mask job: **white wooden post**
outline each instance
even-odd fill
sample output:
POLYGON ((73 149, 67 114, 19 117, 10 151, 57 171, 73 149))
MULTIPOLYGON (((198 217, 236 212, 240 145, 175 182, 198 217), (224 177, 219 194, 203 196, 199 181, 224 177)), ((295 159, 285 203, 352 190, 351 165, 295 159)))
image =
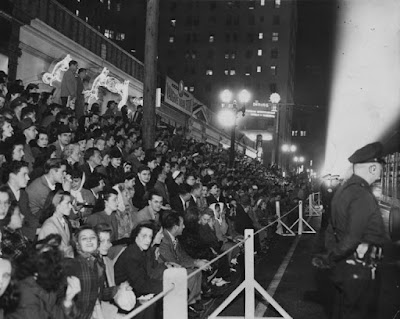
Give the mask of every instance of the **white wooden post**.
POLYGON ((303 231, 303 202, 301 201, 299 201, 299 214, 298 231, 298 235, 302 235, 303 231))
POLYGON ((245 281, 244 279, 245 285, 245 319, 254 319, 255 315, 255 302, 254 279, 254 233, 253 229, 246 229, 244 234, 245 239, 247 239, 245 242, 245 281))
POLYGON ((278 218, 278 223, 276 233, 280 235, 284 234, 283 233, 282 223, 280 217, 281 219, 280 208, 280 202, 278 201, 275 202, 276 210, 276 214, 278 218))
POLYGON ((188 319, 188 311, 187 302, 188 298, 187 289, 187 272, 185 268, 169 268, 164 271, 163 284, 163 290, 171 289, 171 285, 174 285, 174 289, 164 297, 163 302, 164 311, 163 312, 163 319, 170 319, 172 318, 177 319, 188 319))

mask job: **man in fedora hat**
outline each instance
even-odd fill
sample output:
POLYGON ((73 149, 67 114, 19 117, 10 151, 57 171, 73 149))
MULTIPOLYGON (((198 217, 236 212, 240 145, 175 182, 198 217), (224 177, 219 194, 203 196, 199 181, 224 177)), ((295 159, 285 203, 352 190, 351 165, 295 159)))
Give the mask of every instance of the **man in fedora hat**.
POLYGON ((375 142, 362 147, 349 157, 349 161, 353 164, 353 174, 336 192, 332 201, 331 224, 328 229, 331 244, 329 248, 329 255, 322 258, 314 258, 313 262, 315 266, 330 267, 334 266, 332 270, 332 280, 334 284, 336 293, 333 314, 333 318, 373 318, 376 305, 378 286, 376 275, 376 270, 380 263, 382 246, 386 240, 382 216, 377 201, 372 192, 370 186, 381 177, 384 162, 383 155, 383 148, 381 143, 375 142))

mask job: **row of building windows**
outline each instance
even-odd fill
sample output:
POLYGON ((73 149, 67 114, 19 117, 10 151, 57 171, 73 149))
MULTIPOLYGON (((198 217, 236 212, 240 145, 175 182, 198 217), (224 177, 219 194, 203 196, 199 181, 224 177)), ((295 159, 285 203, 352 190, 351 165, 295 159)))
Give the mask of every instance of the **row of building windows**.
MULTIPOLYGON (((102 3, 105 3, 106 1, 107 5, 107 9, 110 10, 112 9, 112 1, 110 0, 98 0, 102 3)), ((120 2, 116 2, 115 5, 115 10, 118 12, 122 11, 121 10, 121 4, 120 2)), ((77 2, 79 2, 82 0, 77 0, 77 2)))
MULTIPOLYGON (((186 51, 185 56, 186 60, 190 59, 195 60, 197 57, 197 52, 195 51, 186 51)), ((227 60, 231 59, 234 60, 236 59, 236 52, 232 52, 226 51, 223 57, 227 60)), ((272 48, 270 52, 270 57, 273 59, 277 59, 279 53, 278 48, 272 48)), ((253 57, 253 50, 247 50, 245 54, 245 57, 249 59, 253 57)), ((215 55, 215 51, 211 50, 209 50, 207 56, 208 59, 213 59, 215 55)), ((263 50, 258 48, 257 52, 257 56, 263 56, 263 50)), ((173 56, 176 52, 171 50, 172 51, 168 51, 168 56, 173 56)), ((124 40, 125 36, 123 33, 123 39, 120 40, 124 40)), ((119 40, 118 37, 117 40, 119 40)))
MULTIPOLYGON (((270 71, 271 75, 275 76, 278 75, 277 68, 277 66, 273 65, 271 66, 270 67, 270 71)), ((236 70, 234 69, 225 69, 224 72, 225 75, 236 75, 236 70)), ((214 70, 210 68, 206 70, 205 75, 207 76, 211 76, 214 74, 214 70)), ((245 70, 245 74, 246 76, 250 76, 251 74, 251 68, 249 65, 245 70)), ((256 73, 261 73, 263 68, 261 65, 257 65, 259 66, 256 66, 256 73)), ((192 74, 195 74, 195 70, 196 69, 192 68, 192 74)))
POLYGON ((294 130, 296 131, 292 131, 292 136, 296 137, 300 136, 301 137, 305 137, 307 136, 307 132, 305 131, 300 131, 294 130))
MULTIPOLYGON (((188 91, 192 93, 195 91, 195 86, 193 85, 189 85, 191 86, 184 86, 184 90, 188 91)), ((276 89, 277 87, 276 83, 271 83, 270 86, 270 92, 272 93, 276 93, 277 91, 276 89)), ((211 85, 212 84, 208 83, 204 86, 205 90, 205 91, 210 92, 211 90, 211 85)), ((261 89, 262 85, 260 84, 257 85, 258 89, 261 89)), ((305 133, 305 134, 300 136, 306 136, 306 131, 300 131, 305 133)), ((292 131, 292 136, 296 136, 298 135, 293 135, 293 132, 298 132, 296 131, 292 131)))
MULTIPOLYGON (((264 0, 248 0, 246 6, 247 4, 248 9, 253 10, 254 10, 257 2, 259 2, 260 6, 265 6, 266 1, 264 0)), ((233 8, 239 9, 241 6, 241 1, 235 0, 237 1, 227 1, 226 3, 229 9, 235 9, 233 8)), ((186 4, 186 8, 188 9, 192 9, 194 5, 197 9, 198 8, 200 3, 199 0, 195 1, 191 1, 186 4)), ((209 10, 214 11, 217 7, 217 1, 210 1, 209 4, 209 10)), ((170 10, 173 11, 177 9, 177 3, 178 2, 174 1, 170 3, 170 10)), ((279 9, 281 5, 281 0, 273 0, 274 2, 274 7, 275 9, 279 9)), ((102 1, 104 0, 99 0, 102 1)))
MULTIPOLYGON (((191 41, 193 42, 197 42, 198 40, 198 34, 196 33, 187 33, 185 39, 187 43, 191 41)), ((272 32, 271 38, 272 42, 278 42, 279 40, 279 33, 277 32, 272 32)), ((254 40, 255 35, 251 33, 248 33, 248 42, 252 43, 254 40)), ((176 39, 174 35, 170 35, 168 39, 169 43, 175 43, 176 39)), ((209 44, 210 43, 214 43, 215 41, 215 35, 211 34, 208 39, 209 44)), ((225 37, 226 42, 230 42, 231 38, 231 33, 227 33, 226 32, 225 37)), ((234 42, 238 41, 238 36, 237 32, 232 34, 232 39, 234 42)), ((263 39, 264 35, 263 33, 259 33, 258 36, 259 39, 263 39)))
POLYGON ((115 39, 121 41, 125 40, 125 33, 116 32, 116 34, 113 30, 107 29, 105 29, 104 34, 104 36, 110 39, 114 39, 114 35, 115 37, 115 39))
MULTIPOLYGON (((200 22, 200 19, 197 15, 196 17, 188 16, 185 20, 184 26, 199 26, 200 22)), ((239 26, 240 24, 240 17, 238 16, 233 17, 233 16, 228 15, 226 18, 226 22, 225 22, 227 26, 239 26)), ((280 16, 278 15, 274 15, 273 17, 272 24, 276 26, 280 25, 280 16)), ((256 19, 254 15, 250 15, 248 18, 248 24, 251 25, 255 25, 256 23, 256 19)), ((217 20, 215 16, 212 16, 208 18, 208 23, 213 23, 215 24, 217 20)), ((178 21, 174 18, 170 20, 170 26, 172 27, 176 27, 177 22, 178 21)))

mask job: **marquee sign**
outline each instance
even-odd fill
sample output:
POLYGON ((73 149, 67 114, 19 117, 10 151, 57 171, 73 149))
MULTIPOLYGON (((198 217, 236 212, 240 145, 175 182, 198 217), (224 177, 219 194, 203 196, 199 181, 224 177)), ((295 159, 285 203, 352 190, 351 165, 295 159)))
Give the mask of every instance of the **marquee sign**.
POLYGON ((166 87, 165 92, 164 101, 175 107, 185 113, 191 116, 194 103, 194 96, 185 90, 182 90, 183 82, 181 81, 180 85, 171 79, 167 77, 166 80, 166 87))

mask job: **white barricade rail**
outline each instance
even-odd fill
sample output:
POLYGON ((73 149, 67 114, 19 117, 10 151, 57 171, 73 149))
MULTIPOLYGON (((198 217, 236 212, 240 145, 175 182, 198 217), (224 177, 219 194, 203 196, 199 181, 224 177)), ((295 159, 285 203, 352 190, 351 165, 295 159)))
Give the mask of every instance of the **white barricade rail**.
POLYGON ((306 208, 306 212, 307 216, 314 217, 316 217, 321 216, 323 208, 322 210, 322 208, 320 194, 321 196, 320 192, 316 192, 318 193, 313 193, 309 195, 308 200, 308 204, 306 208), (314 197, 317 196, 317 198, 314 197))
POLYGON ((239 246, 245 245, 245 279, 230 295, 208 318, 224 318, 222 319, 237 318, 252 319, 259 318, 276 319, 278 318, 293 319, 267 292, 254 278, 254 236, 277 223, 277 233, 283 234, 283 227, 288 231, 287 236, 296 236, 292 229, 298 223, 298 234, 307 233, 315 233, 315 231, 303 218, 303 204, 300 200, 299 204, 283 215, 280 215, 280 206, 278 201, 276 207, 277 219, 255 232, 251 229, 246 229, 244 239, 240 241, 235 245, 204 265, 188 275, 185 268, 169 268, 164 271, 163 284, 163 291, 122 318, 125 319, 130 319, 146 309, 162 298, 164 298, 163 302, 164 308, 163 318, 168 319, 172 318, 177 319, 184 319, 188 318, 187 291, 187 280, 194 276, 239 246), (218 314, 230 304, 239 294, 243 290, 245 290, 245 317, 230 317, 218 316, 218 314), (255 317, 255 290, 257 290, 266 300, 282 317, 255 317), (296 210, 299 207, 299 217, 295 223, 289 228, 281 219, 296 210), (311 229, 308 231, 304 231, 303 227, 303 223, 311 229))

